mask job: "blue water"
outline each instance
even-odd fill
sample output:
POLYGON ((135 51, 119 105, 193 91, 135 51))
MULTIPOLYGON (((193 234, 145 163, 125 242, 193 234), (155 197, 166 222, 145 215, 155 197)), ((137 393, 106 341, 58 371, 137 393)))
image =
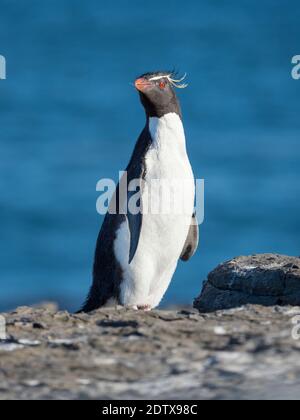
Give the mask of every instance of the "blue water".
POLYGON ((136 138, 144 123, 144 116, 135 91, 130 84, 137 75, 149 70, 174 68, 188 73, 189 88, 180 92, 189 151, 196 176, 206 180, 205 222, 201 228, 201 243, 198 253, 189 264, 181 264, 164 301, 165 305, 192 302, 208 272, 221 262, 237 255, 259 252, 276 252, 294 255, 300 255, 300 149, 299 144, 300 122, 299 113, 300 83, 291 78, 291 57, 300 53, 300 1, 206 0, 141 2, 136 0, 107 2, 74 0, 28 1, 2 0, 0 18, 0 53, 6 57, 8 79, 0 82, 0 127, 1 133, 0 166, 0 310, 44 300, 57 300, 62 308, 76 309, 86 296, 91 280, 91 268, 95 242, 102 219, 95 211, 97 181, 103 177, 118 178, 118 171, 126 166, 136 138))

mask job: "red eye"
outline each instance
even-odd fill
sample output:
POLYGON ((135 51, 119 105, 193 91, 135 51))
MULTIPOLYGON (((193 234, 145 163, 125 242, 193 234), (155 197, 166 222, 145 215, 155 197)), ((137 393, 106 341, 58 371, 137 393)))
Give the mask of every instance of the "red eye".
POLYGON ((166 83, 164 82, 160 82, 159 84, 159 88, 162 89, 164 89, 166 87, 166 83))

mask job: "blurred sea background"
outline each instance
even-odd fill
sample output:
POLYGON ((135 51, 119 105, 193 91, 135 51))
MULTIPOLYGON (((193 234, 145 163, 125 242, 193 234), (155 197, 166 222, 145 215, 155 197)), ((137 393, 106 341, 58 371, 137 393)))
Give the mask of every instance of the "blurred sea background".
POLYGON ((144 124, 144 114, 135 91, 130 83, 141 73, 152 70, 173 68, 188 73, 189 89, 178 92, 182 105, 189 152, 196 177, 205 179, 205 221, 201 228, 200 250, 189 264, 181 263, 162 305, 191 304, 208 272, 220 263, 237 255, 267 252, 300 255, 300 146, 300 121, 299 114, 300 82, 291 78, 291 58, 300 52, 300 1, 206 0, 141 2, 136 0, 107 2, 72 0, 36 1, 2 0, 0 18, 0 53, 7 59, 7 80, 0 82, 0 311, 20 305, 56 300, 62 309, 76 310, 84 300, 91 282, 91 270, 95 244, 102 219, 96 212, 96 182, 103 177, 117 179, 119 171, 126 167, 137 137, 144 124))

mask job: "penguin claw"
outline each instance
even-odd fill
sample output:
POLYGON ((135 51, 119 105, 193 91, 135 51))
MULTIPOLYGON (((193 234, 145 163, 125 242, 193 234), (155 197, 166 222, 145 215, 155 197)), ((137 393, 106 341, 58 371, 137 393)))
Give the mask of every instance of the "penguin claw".
POLYGON ((138 308, 138 310, 141 310, 146 312, 147 311, 151 311, 151 309, 152 309, 150 305, 139 305, 138 308))
POLYGON ((127 309, 135 311, 141 310, 142 311, 151 311, 152 309, 151 305, 144 304, 146 305, 140 305, 126 306, 127 309))

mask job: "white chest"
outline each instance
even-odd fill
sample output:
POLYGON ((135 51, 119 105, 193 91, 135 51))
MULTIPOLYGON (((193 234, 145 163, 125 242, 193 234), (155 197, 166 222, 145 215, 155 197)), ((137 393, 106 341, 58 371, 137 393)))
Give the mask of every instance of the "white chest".
POLYGON ((143 224, 140 245, 143 250, 150 248, 153 255, 160 260, 162 266, 171 262, 177 262, 184 245, 190 225, 194 207, 195 187, 193 172, 187 154, 184 130, 181 120, 177 114, 173 113, 160 118, 151 118, 149 128, 153 143, 146 156, 146 188, 143 194, 142 201, 147 214, 143 214, 143 224))
POLYGON ((193 175, 190 163, 187 155, 186 146, 185 135, 182 122, 178 115, 174 113, 170 113, 160 118, 150 118, 149 125, 150 134, 153 142, 151 147, 146 156, 147 178, 148 180, 155 177, 159 179, 188 179, 193 178, 193 175))
POLYGON ((160 118, 151 118, 149 122, 149 128, 152 140, 152 145, 145 158, 146 170, 146 175, 145 179, 147 189, 142 201, 151 200, 145 206, 150 214, 157 214, 157 209, 162 214, 169 214, 169 223, 173 223, 172 216, 176 215, 180 216, 184 213, 190 215, 193 213, 195 190, 194 175, 187 154, 185 136, 182 122, 178 115, 174 113, 170 113, 160 118))

